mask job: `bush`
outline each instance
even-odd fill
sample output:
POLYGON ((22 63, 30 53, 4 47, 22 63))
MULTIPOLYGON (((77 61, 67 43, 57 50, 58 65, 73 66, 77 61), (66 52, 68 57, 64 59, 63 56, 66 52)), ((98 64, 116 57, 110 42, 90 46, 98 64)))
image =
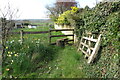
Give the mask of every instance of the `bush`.
POLYGON ((68 20, 69 18, 68 17, 73 15, 78 12, 78 8, 76 7, 71 7, 72 10, 68 10, 64 12, 62 12, 64 13, 60 15, 55 23, 63 25, 66 24, 66 25, 70 25, 70 22, 68 20))

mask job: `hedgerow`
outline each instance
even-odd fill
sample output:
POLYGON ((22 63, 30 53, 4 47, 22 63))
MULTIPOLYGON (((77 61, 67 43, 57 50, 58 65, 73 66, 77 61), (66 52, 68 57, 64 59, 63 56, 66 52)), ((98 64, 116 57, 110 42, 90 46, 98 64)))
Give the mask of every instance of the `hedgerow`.
POLYGON ((101 47, 101 51, 99 51, 99 56, 98 54, 99 59, 97 60, 96 60, 95 64, 87 66, 86 67, 86 63, 84 64, 83 62, 84 68, 83 70, 87 73, 85 74, 89 76, 87 77, 94 77, 111 78, 118 78, 119 76, 119 71, 118 69, 120 65, 119 66, 120 58, 119 52, 120 48, 120 1, 118 2, 101 2, 94 7, 95 8, 90 9, 90 8, 86 6, 85 8, 80 8, 77 13, 76 13, 73 15, 67 15, 66 18, 69 24, 70 25, 75 27, 75 33, 79 38, 80 39, 83 33, 87 31, 88 32, 98 32, 102 34, 102 40, 101 47))

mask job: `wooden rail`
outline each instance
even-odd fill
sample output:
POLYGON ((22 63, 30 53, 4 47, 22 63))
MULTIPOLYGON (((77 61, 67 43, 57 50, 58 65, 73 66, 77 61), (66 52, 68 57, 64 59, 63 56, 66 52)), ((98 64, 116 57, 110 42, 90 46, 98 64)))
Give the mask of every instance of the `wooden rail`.
MULTIPOLYGON (((48 33, 50 31, 34 31, 36 32, 31 31, 27 32, 29 31, 23 31, 23 34, 39 34, 44 33, 48 33)), ((10 32, 10 34, 20 34, 20 32, 10 32)))
POLYGON ((52 35, 52 32, 55 31, 55 32, 62 31, 74 31, 74 29, 50 29, 49 32, 49 44, 54 44, 56 43, 51 43, 51 38, 56 37, 62 37, 73 36, 73 39, 71 40, 68 41, 74 41, 74 32, 73 34, 65 35, 52 35))
POLYGON ((86 36, 82 36, 78 49, 78 51, 81 50, 85 55, 85 57, 88 57, 88 63, 89 63, 93 62, 98 52, 100 45, 101 38, 101 34, 95 33, 87 33, 87 35, 86 36), (93 43, 92 42, 96 43, 95 44, 92 48, 93 43), (92 39, 96 36, 97 35, 96 39, 92 39), (86 49, 85 50, 85 48, 86 48, 86 49))

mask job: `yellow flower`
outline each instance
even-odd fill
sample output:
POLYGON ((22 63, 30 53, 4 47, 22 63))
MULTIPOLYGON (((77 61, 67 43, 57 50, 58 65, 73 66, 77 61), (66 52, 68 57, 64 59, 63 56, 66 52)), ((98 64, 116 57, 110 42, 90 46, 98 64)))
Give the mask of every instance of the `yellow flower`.
POLYGON ((14 54, 14 56, 19 56, 16 54, 14 54))
POLYGON ((8 51, 8 54, 12 53, 8 51))
POLYGON ((8 49, 8 47, 5 48, 8 49))

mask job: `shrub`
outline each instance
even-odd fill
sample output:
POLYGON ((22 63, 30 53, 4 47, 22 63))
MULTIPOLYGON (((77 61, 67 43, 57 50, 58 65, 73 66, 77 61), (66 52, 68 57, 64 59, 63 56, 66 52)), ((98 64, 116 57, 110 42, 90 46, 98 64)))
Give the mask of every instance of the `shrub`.
POLYGON ((71 16, 78 12, 78 8, 76 7, 71 7, 72 10, 68 10, 64 12, 62 12, 64 13, 60 15, 55 23, 65 25, 63 24, 70 25, 70 22, 68 20, 68 16, 71 16))

